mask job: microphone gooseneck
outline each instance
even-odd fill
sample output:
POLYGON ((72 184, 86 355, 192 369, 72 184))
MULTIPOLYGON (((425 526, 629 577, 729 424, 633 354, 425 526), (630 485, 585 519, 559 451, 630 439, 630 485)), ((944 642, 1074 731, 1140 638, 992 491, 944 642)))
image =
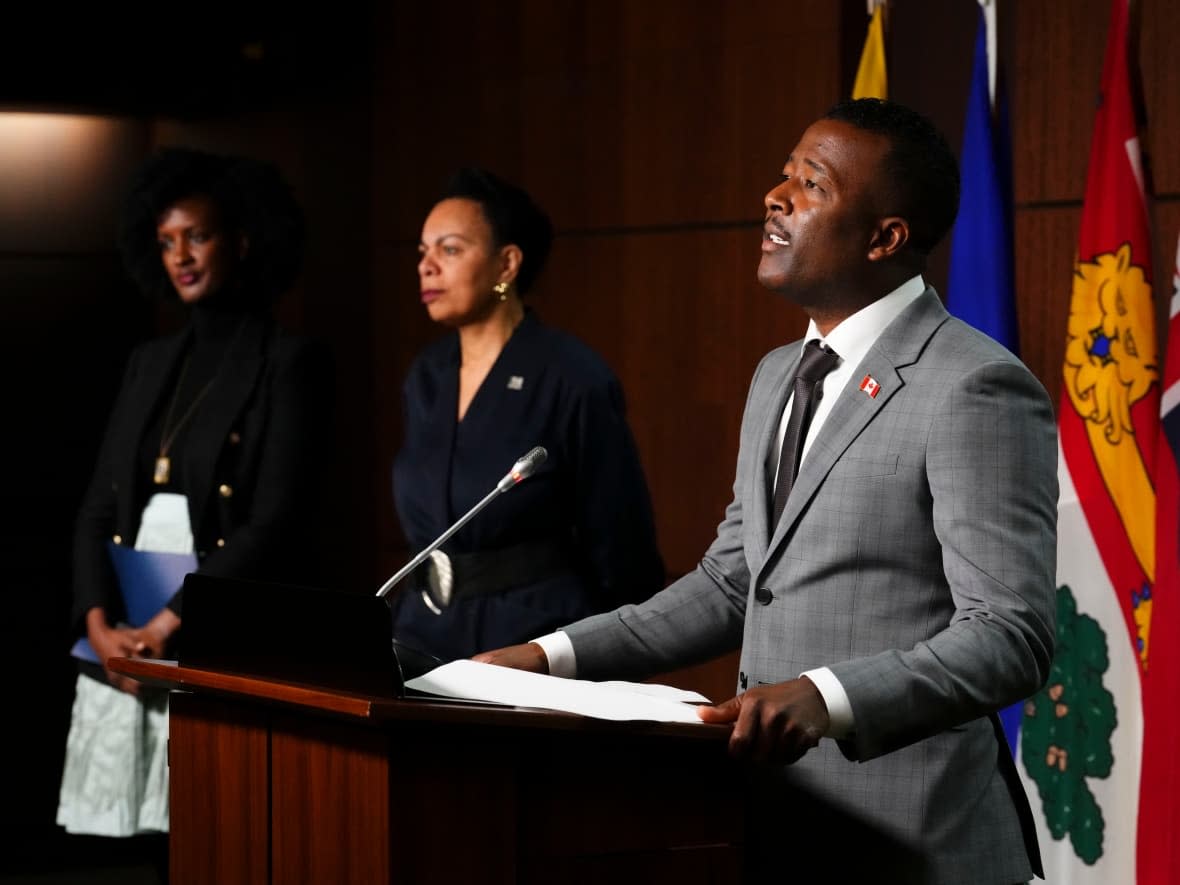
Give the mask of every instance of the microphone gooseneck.
POLYGON ((535 471, 547 458, 547 450, 541 446, 536 446, 516 461, 511 469, 487 495, 383 584, 376 592, 377 597, 385 597, 400 580, 429 557, 431 553, 456 532, 496 497, 532 475, 535 471))

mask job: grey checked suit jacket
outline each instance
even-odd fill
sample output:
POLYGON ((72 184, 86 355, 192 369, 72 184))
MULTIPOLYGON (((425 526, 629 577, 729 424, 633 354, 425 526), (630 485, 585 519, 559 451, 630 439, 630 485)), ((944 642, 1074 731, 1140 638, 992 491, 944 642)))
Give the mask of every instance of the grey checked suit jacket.
POLYGON ((846 689, 855 719, 854 733, 838 743, 826 739, 794 765, 752 773, 763 802, 752 813, 751 847, 797 874, 801 857, 820 858, 815 871, 829 881, 1012 883, 1032 878, 1036 834, 1023 834, 1017 812, 1019 784, 1003 776, 999 744, 988 715, 1037 691, 1048 673, 1055 630, 1056 462, 1055 422, 1049 396, 1022 364, 995 342, 950 316, 930 288, 885 330, 850 379, 808 452, 777 528, 769 527, 775 436, 800 352, 800 341, 767 354, 754 375, 744 413, 732 503, 698 568, 649 600, 567 626, 581 678, 636 677, 708 658, 742 644, 739 689, 791 680, 810 668, 828 666, 846 689), (875 398, 858 389, 867 374, 881 385, 875 398))

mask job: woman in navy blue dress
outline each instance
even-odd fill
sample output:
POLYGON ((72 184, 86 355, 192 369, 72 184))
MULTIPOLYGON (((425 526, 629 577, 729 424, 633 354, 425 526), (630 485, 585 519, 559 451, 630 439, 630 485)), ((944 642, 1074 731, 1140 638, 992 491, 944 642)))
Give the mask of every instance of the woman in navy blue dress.
POLYGON ((421 298, 432 319, 455 330, 423 351, 412 365, 404 386, 405 442, 394 463, 394 497, 402 528, 413 550, 421 550, 488 493, 522 454, 541 444, 549 456, 533 476, 498 498, 442 546, 443 554, 404 583, 395 603, 398 640, 448 660, 535 638, 582 617, 646 598, 663 587, 664 571, 656 543, 650 499, 624 409, 620 384, 600 357, 573 336, 545 326, 521 301, 545 262, 552 238, 551 224, 526 193, 483 170, 466 169, 457 173, 423 224, 418 270, 421 298))

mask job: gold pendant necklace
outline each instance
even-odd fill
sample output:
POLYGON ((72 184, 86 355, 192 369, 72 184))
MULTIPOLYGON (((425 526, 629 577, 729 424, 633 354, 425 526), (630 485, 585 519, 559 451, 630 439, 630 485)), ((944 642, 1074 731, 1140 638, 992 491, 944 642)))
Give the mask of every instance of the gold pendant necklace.
POLYGON ((171 460, 168 454, 178 432, 192 416, 203 399, 215 382, 217 375, 204 385, 185 412, 173 426, 169 427, 191 358, 189 353, 185 358, 163 425, 159 454, 154 465, 153 482, 157 485, 167 485, 171 478, 171 460))
POLYGON ((153 482, 157 485, 167 485, 171 479, 171 460, 169 450, 179 431, 195 413, 200 403, 212 387, 247 324, 248 316, 243 316, 223 354, 211 379, 203 386, 185 412, 173 426, 169 427, 191 358, 191 350, 187 353, 163 424, 160 447, 153 471, 153 482))
POLYGON ((156 458, 153 480, 156 485, 165 485, 169 482, 171 465, 170 458, 166 455, 161 455, 156 458))

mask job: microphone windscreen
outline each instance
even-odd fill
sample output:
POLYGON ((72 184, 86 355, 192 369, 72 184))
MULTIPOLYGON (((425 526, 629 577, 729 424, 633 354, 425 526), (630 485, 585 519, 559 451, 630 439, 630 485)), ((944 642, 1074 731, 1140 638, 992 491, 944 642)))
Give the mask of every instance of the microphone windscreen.
POLYGON ((511 469, 497 485, 497 491, 503 493, 534 473, 537 467, 547 459, 547 450, 543 447, 537 446, 516 461, 511 469))
POLYGON ((541 446, 536 446, 518 460, 514 466, 512 472, 518 477, 518 481, 531 475, 547 458, 547 450, 541 446))

